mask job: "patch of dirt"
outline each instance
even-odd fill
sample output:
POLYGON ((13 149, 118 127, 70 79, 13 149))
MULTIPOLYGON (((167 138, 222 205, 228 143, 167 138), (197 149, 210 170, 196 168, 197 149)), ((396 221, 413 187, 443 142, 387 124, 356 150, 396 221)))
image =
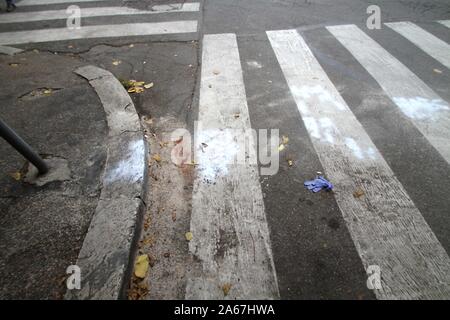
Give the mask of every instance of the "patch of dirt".
MULTIPOLYGON (((142 122, 149 145, 149 184, 148 205, 144 220, 143 228, 139 246, 138 255, 147 254, 152 260, 147 277, 143 280, 134 277, 128 299, 184 299, 185 293, 186 275, 192 262, 189 254, 188 245, 185 235, 190 229, 191 199, 194 174, 194 166, 189 162, 175 164, 172 160, 172 154, 179 154, 183 139, 179 138, 176 132, 177 128, 186 133, 183 124, 170 117, 154 119, 143 117, 142 122)), ((185 144, 186 150, 190 149, 185 144)))

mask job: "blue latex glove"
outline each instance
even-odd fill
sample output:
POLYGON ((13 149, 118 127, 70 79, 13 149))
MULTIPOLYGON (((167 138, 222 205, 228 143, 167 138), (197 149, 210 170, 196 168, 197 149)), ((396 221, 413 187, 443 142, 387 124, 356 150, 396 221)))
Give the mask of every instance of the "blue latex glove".
POLYGON ((318 176, 316 179, 309 181, 305 181, 304 184, 309 190, 311 190, 316 193, 323 189, 327 190, 328 191, 333 189, 333 185, 322 176, 318 176))

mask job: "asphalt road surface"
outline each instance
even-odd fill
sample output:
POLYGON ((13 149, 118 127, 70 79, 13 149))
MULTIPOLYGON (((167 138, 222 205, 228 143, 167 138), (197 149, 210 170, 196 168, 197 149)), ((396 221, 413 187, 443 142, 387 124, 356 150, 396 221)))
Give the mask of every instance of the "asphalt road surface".
POLYGON ((446 0, 425 1, 415 0, 368 1, 364 0, 209 0, 171 5, 170 1, 21 0, 15 13, 0 14, 0 46, 45 50, 59 54, 71 54, 109 69, 118 77, 151 79, 156 84, 152 91, 133 98, 146 127, 153 156, 162 156, 163 161, 152 161, 148 209, 140 251, 153 257, 146 298, 289 299, 450 299, 450 293, 450 125, 450 3, 446 0), (279 166, 273 172, 254 149, 264 150, 261 136, 246 135, 252 127, 258 133, 278 129, 280 140, 273 149, 279 152, 279 166), (182 144, 187 143, 187 133, 171 134, 180 127, 193 134, 191 142, 196 158, 177 167, 171 160, 172 150, 164 142, 184 134, 182 144), (333 191, 313 193, 304 187, 304 182, 314 178, 319 171, 334 185, 333 191), (66 29, 67 8, 71 3, 80 6, 83 18, 81 30, 66 29), (374 4, 380 8, 381 28, 369 29, 367 8, 374 4), (233 159, 242 155, 246 138, 248 146, 241 163, 236 164, 233 159), (120 66, 112 64, 112 59, 121 59, 120 66), (186 240, 187 231, 192 239, 186 240))

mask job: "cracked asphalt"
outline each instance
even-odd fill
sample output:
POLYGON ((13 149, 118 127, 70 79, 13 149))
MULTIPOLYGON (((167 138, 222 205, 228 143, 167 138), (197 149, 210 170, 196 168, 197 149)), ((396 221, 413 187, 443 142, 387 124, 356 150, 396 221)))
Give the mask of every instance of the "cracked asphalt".
POLYGON ((24 158, 5 142, 0 143, 0 165, 2 169, 0 175, 0 248, 0 298, 5 299, 61 299, 65 291, 66 267, 75 263, 99 196, 101 187, 101 176, 106 157, 105 143, 107 132, 106 118, 102 106, 95 93, 84 80, 71 72, 83 63, 72 57, 59 56, 45 52, 30 51, 15 57, 0 56, 0 78, 3 83, 1 91, 1 118, 45 158, 60 158, 67 162, 70 174, 57 178, 42 186, 26 182, 27 163, 24 158))
MULTIPOLYGON (((105 114, 98 98, 87 82, 72 72, 80 65, 92 64, 110 71, 120 80, 135 80, 155 83, 154 87, 140 94, 131 95, 139 115, 147 119, 154 119, 157 125, 159 119, 171 117, 184 127, 190 119, 198 72, 198 57, 199 47, 197 34, 184 35, 147 36, 25 44, 18 46, 23 52, 14 56, 0 55, 1 79, 5 84, 1 89, 1 117, 44 157, 60 157, 67 160, 71 171, 70 180, 56 181, 37 187, 24 181, 27 168, 26 161, 6 143, 1 143, 0 210, 0 236, 2 251, 0 258, 0 299, 62 299, 65 292, 66 267, 75 263, 97 203, 101 187, 101 177, 106 155, 105 142, 107 130, 105 114)), ((52 27, 65 27, 65 20, 0 24, 0 32, 21 31, 52 27)), ((148 10, 155 5, 172 3, 168 1, 107 1, 109 6, 115 5, 148 10)), ((102 17, 84 20, 84 25, 127 22, 125 16, 112 18, 102 17)), ((147 137, 152 137, 159 127, 148 127, 145 132, 147 137)), ((178 18, 166 15, 161 19, 157 16, 152 20, 174 20, 178 18)), ((54 4, 51 9, 65 9, 67 4, 54 4)), ((185 13, 183 19, 197 18, 197 14, 185 13)), ((133 22, 146 22, 146 17, 136 16, 133 22)), ((34 7, 21 7, 20 12, 35 11, 34 7)), ((82 7, 98 7, 99 3, 84 3, 82 7)))

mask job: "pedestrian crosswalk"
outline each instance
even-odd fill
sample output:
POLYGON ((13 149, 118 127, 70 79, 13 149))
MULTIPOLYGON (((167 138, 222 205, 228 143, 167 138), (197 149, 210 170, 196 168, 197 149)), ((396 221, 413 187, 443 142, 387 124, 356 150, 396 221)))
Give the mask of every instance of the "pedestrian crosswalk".
MULTIPOLYGON (((420 288, 415 286, 419 283, 426 283, 435 290, 437 296, 446 293, 446 286, 442 287, 441 280, 448 277, 450 262, 446 253, 394 175, 373 143, 327 76, 300 35, 294 30, 268 32, 268 36, 298 107, 313 144, 328 175, 340 192, 336 194, 337 201, 365 267, 377 264, 384 272, 385 291, 378 294, 383 298, 404 298, 415 297, 420 288), (373 216, 372 210, 364 203, 354 200, 353 191, 358 189, 365 190, 366 199, 386 216, 391 217, 395 222, 380 216, 373 216), (406 261, 400 261, 402 256, 414 256, 417 263, 411 264, 406 261), (416 243, 426 244, 430 247, 420 248, 416 247, 416 243), (386 184, 392 187, 385 190, 386 184), (433 261, 429 266, 426 261, 433 261), (410 281, 411 276, 417 279, 410 281), (372 246, 364 246, 369 242, 372 246), (384 241, 379 240, 383 235, 384 241), (438 266, 435 270, 431 266, 438 266), (386 271, 395 269, 395 272, 386 271)), ((345 32, 348 38, 359 40, 350 33, 345 32)))
POLYGON ((400 109, 417 127, 422 133, 450 164, 450 109, 449 105, 412 72, 400 62, 368 36, 360 29, 353 25, 329 27, 326 28, 335 36, 337 40, 343 44, 380 85, 385 92, 400 109))
POLYGON ((414 24, 410 22, 397 22, 393 23, 385 23, 385 25, 391 28, 406 38, 435 59, 444 65, 448 68, 450 68, 450 45, 441 40, 423 29, 414 24))
POLYGON ((20 12, 20 8, 14 13, 0 15, 0 45, 11 45, 84 39, 107 38, 119 38, 137 36, 169 35, 184 34, 196 34, 198 26, 198 18, 183 18, 183 14, 198 14, 200 9, 200 2, 173 3, 162 5, 156 5, 147 10, 142 10, 124 6, 107 6, 111 1, 106 0, 98 1, 99 7, 81 7, 79 12, 80 23, 79 27, 62 27, 51 27, 53 23, 64 20, 76 18, 73 11, 67 12, 64 8, 52 9, 52 5, 82 5, 93 0, 46 0, 42 1, 30 0, 24 0, 19 3, 19 7, 30 7, 34 10, 20 12), (15 31, 13 26, 19 26, 24 23, 37 23, 51 21, 48 28, 34 28, 31 24, 31 29, 15 31), (84 25, 85 19, 107 17, 113 23, 103 24, 95 24, 84 25), (126 23, 114 23, 114 18, 123 17, 130 20, 126 23), (180 20, 175 20, 167 16, 179 15, 180 20), (2 25, 8 25, 8 31, 2 32, 2 25), (156 21, 155 16, 164 16, 156 21), (141 19, 135 23, 137 17, 141 19))
MULTIPOLYGON (((396 175, 371 137, 349 107, 334 82, 327 76, 327 69, 321 65, 306 40, 298 30, 267 31, 267 37, 292 98, 326 175, 334 185, 334 195, 364 269, 377 265, 381 271, 381 287, 373 291, 378 299, 450 299, 450 259, 446 250, 396 175), (354 196, 354 190, 361 190, 364 199, 354 196)), ((201 261, 203 273, 189 278, 186 298, 218 298, 217 288, 223 283, 239 278, 238 285, 232 298, 278 298, 276 271, 271 268, 272 252, 268 243, 268 226, 264 215, 273 215, 265 209, 255 177, 257 170, 252 171, 250 167, 229 165, 225 171, 222 163, 218 164, 202 154, 194 189, 191 228, 200 237, 190 243, 190 251, 201 261), (217 259, 217 251, 223 251, 223 234, 229 230, 237 240, 231 249, 217 259), (204 180, 204 171, 216 173, 204 180)), ((355 24, 325 27, 329 32, 367 72, 400 110, 406 120, 413 124, 450 167, 450 108, 448 103, 415 74, 355 24)), ((207 122, 209 132, 216 132, 215 139, 208 139, 208 148, 213 151, 213 158, 226 160, 238 137, 226 142, 223 137, 224 128, 250 126, 244 87, 253 85, 243 80, 243 72, 238 61, 240 49, 233 34, 217 34, 204 36, 200 95, 199 122, 207 122), (236 112, 242 112, 243 118, 232 118, 236 112)), ((386 24, 391 28, 447 68, 450 57, 449 45, 429 32, 409 22, 386 24)), ((261 79, 248 77, 246 81, 257 82, 261 79)), ((284 118, 276 119, 283 127, 284 118)))

